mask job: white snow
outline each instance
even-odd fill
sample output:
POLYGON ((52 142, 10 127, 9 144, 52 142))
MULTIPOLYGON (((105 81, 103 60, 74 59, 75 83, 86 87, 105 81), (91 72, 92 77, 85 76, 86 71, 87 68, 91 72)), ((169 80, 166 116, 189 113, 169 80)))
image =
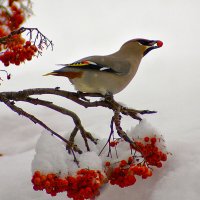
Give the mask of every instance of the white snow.
MULTIPOLYGON (((135 185, 122 189, 117 186, 105 187, 98 198, 100 200, 110 199, 117 200, 123 199, 146 200, 200 200, 200 148, 199 144, 200 138, 200 114, 199 110, 200 94, 200 69, 199 52, 200 40, 198 40, 200 33, 199 21, 200 15, 199 10, 200 2, 196 0, 187 1, 177 0, 164 2, 159 0, 145 1, 134 1, 130 0, 117 2, 116 0, 89 1, 53 1, 42 0, 35 1, 33 7, 35 15, 27 22, 26 27, 37 27, 55 43, 53 54, 49 51, 45 52, 42 57, 19 67, 8 67, 8 71, 12 73, 12 80, 4 81, 0 87, 1 91, 20 90, 24 88, 49 87, 59 86, 66 90, 73 90, 69 82, 65 78, 51 77, 45 78, 41 75, 56 69, 55 63, 69 63, 86 56, 96 54, 108 54, 114 52, 125 41, 138 37, 163 40, 163 47, 148 54, 143 60, 136 76, 127 88, 115 97, 118 102, 122 102, 129 107, 140 109, 158 110, 157 114, 146 116, 148 122, 154 126, 164 136, 168 151, 172 153, 168 160, 161 169, 155 169, 153 176, 146 180, 138 179, 135 185)), ((41 133, 42 129, 14 113, 1 103, 0 116, 0 153, 4 154, 0 159, 0 200, 7 200, 17 199, 22 200, 67 200, 66 194, 59 194, 55 197, 51 197, 42 191, 36 192, 32 189, 31 176, 32 178, 31 166, 35 153, 36 142, 41 133)), ((56 103, 71 109, 79 114, 85 128, 101 138, 105 138, 110 132, 109 128, 112 112, 104 109, 84 109, 65 99, 53 98, 56 103)), ((73 128, 73 122, 68 118, 37 106, 31 107, 24 105, 24 109, 31 112, 57 131, 70 132, 73 128)), ((49 150, 59 162, 53 164, 56 169, 64 171, 75 167, 70 165, 69 159, 64 156, 64 147, 57 141, 60 155, 56 154, 57 148, 53 148, 49 134, 43 142, 47 141, 46 152, 42 155, 50 160, 49 150), (60 168, 66 163, 68 159, 68 167, 60 168)), ((130 127, 134 127, 139 123, 124 116, 122 122, 124 130, 130 130, 130 127)), ((48 162, 46 170, 53 169, 52 163, 48 162)), ((95 145, 91 150, 96 152, 95 145)), ((50 96, 44 98, 49 100, 50 96)))
POLYGON ((79 159, 80 163, 80 168, 92 169, 97 170, 101 170, 102 172, 103 166, 102 160, 99 157, 96 152, 92 151, 93 152, 86 152, 81 155, 79 159))
MULTIPOLYGON (((68 174, 74 174, 78 169, 78 165, 75 164, 73 155, 66 150, 64 143, 60 141, 55 137, 50 134, 46 131, 43 131, 36 145, 35 149, 36 153, 33 160, 32 165, 32 173, 34 174, 35 171, 39 171, 43 174, 53 173, 58 175, 62 177, 67 177, 68 174)), ((130 144, 122 140, 118 140, 118 145, 117 143, 116 149, 111 147, 111 152, 108 157, 108 143, 106 147, 102 152, 103 147, 107 142, 107 138, 102 138, 104 139, 99 139, 98 144, 95 149, 93 143, 89 142, 89 146, 93 147, 89 152, 86 150, 81 154, 74 152, 74 154, 78 162, 80 168, 84 168, 88 169, 104 171, 104 163, 107 161, 114 163, 118 162, 122 160, 127 160, 131 155, 130 144)), ((143 119, 136 127, 131 129, 131 131, 126 133, 135 141, 138 141, 146 144, 151 142, 144 142, 145 137, 153 138, 157 138, 156 146, 164 153, 167 152, 165 147, 164 140, 162 136, 158 134, 158 131, 149 124, 146 119, 143 119)), ((83 145, 83 139, 79 133, 79 136, 76 140, 76 144, 80 149, 83 145)))
POLYGON ((156 132, 158 132, 152 125, 148 123, 146 119, 142 119, 144 120, 140 121, 140 123, 134 127, 133 126, 129 132, 128 131, 128 136, 131 138, 137 139, 146 137, 146 136, 153 137, 159 133, 156 132))
MULTIPOLYGON (((40 171, 41 173, 46 175, 52 173, 56 174, 60 177, 67 177, 68 175, 72 175, 76 173, 78 169, 78 165, 74 162, 74 158, 72 153, 68 153, 64 144, 61 140, 52 135, 47 131, 43 131, 40 137, 37 142, 35 149, 35 155, 32 162, 32 174, 37 171, 40 171)), ((96 147, 96 151, 84 152, 81 154, 74 152, 76 158, 79 162, 80 169, 81 168, 83 168, 95 170, 101 170, 102 172, 103 166, 102 161, 98 155, 98 151, 96 147)), ((83 142, 79 139, 84 139, 79 135, 76 140, 76 143, 80 149, 83 142), (78 140, 80 143, 77 142, 78 140)), ((94 146, 94 144, 92 145, 90 141, 88 146, 94 146)))
MULTIPOLYGON (((134 127, 134 128, 132 127, 130 131, 127 132, 127 133, 129 137, 134 139, 134 141, 138 141, 144 144, 145 144, 144 139, 146 137, 152 138, 156 138, 157 140, 155 147, 156 146, 164 153, 168 152, 167 151, 165 141, 163 135, 154 127, 149 123, 148 123, 146 119, 142 119, 139 124, 134 127)), ((150 143, 149 141, 148 143, 150 143)))
MULTIPOLYGON (((68 159, 66 158, 71 156, 70 155, 66 153, 66 151, 65 147, 62 142, 57 139, 48 132, 47 131, 43 131, 40 138, 39 139, 35 148, 36 153, 33 160, 32 165, 32 171, 33 173, 38 170, 43 174, 53 173, 58 174, 62 176, 64 176, 68 174, 68 167, 66 164, 69 158, 68 159)), ((73 158, 70 159, 73 160, 73 158)))

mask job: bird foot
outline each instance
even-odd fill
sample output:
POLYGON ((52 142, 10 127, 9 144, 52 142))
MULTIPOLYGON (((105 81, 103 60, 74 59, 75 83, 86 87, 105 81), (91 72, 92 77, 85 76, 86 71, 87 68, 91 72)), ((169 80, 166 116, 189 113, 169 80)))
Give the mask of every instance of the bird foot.
POLYGON ((114 101, 114 97, 112 93, 106 93, 104 96, 105 101, 112 102, 110 101, 114 101))
POLYGON ((79 98, 85 101, 90 102, 90 100, 86 98, 84 93, 80 91, 77 91, 77 94, 79 98))

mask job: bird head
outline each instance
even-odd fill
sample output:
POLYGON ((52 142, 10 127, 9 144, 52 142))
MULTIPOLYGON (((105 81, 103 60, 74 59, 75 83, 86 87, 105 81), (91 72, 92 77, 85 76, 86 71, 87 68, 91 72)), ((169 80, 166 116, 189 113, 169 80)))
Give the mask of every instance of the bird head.
POLYGON ((122 45, 121 49, 127 49, 128 51, 128 48, 130 53, 130 49, 134 50, 143 54, 141 55, 144 56, 152 50, 155 49, 159 48, 163 46, 163 42, 159 40, 152 40, 137 38, 138 39, 134 39, 129 41, 122 45))
POLYGON ((142 46, 143 52, 143 56, 144 56, 152 50, 155 49, 159 48, 163 46, 163 42, 159 40, 154 40, 140 39, 136 39, 137 42, 142 46))

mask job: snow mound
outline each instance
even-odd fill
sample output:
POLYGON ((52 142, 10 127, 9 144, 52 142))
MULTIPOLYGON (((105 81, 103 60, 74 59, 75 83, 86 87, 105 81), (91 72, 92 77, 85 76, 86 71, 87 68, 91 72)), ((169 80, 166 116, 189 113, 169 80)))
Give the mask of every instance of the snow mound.
POLYGON ((32 162, 32 171, 33 173, 38 170, 45 174, 49 173, 50 172, 63 176, 68 173, 67 161, 69 156, 70 156, 67 152, 62 142, 58 140, 53 136, 48 133, 50 132, 44 131, 41 135, 36 145, 35 149, 36 153, 32 162))
POLYGON ((97 170, 101 170, 101 171, 103 170, 103 166, 102 161, 99 156, 98 156, 96 152, 92 151, 93 152, 86 152, 81 155, 79 159, 80 163, 80 168, 85 168, 97 170))
MULTIPOLYGON (((75 174, 78 168, 78 165, 74 162, 74 158, 73 153, 69 154, 65 147, 64 143, 53 136, 46 131, 44 131, 41 135, 36 145, 35 151, 36 153, 32 162, 32 173, 36 172, 34 171, 39 171, 43 174, 53 173, 58 175, 61 177, 67 176, 69 174, 75 174)), ((102 170, 102 161, 98 155, 98 149, 93 146, 93 151, 88 152, 86 151, 79 155, 78 153, 74 152, 75 156, 79 163, 79 167, 82 168, 86 168, 96 170, 102 170)), ((81 146, 83 146, 83 142, 78 136, 78 139, 76 139, 76 142, 80 142, 81 146)))
MULTIPOLYGON (((148 123, 146 119, 142 119, 139 124, 134 127, 134 128, 132 127, 130 131, 127 132, 127 135, 135 141, 140 142, 143 144, 147 143, 144 140, 145 137, 151 138, 155 138, 157 139, 156 146, 164 152, 166 153, 167 151, 164 138, 160 131, 155 128, 149 123, 148 123)), ((150 144, 150 141, 149 142, 150 144)))

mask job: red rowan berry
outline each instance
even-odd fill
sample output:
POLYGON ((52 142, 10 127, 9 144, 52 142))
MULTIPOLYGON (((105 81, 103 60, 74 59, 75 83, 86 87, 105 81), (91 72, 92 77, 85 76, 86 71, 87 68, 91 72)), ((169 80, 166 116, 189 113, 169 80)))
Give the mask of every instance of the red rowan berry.
POLYGON ((128 159, 128 164, 131 164, 134 160, 132 156, 131 155, 128 159))
POLYGON ((35 52, 39 51, 38 50, 38 49, 35 45, 31 45, 31 49, 35 52))
POLYGON ((161 159, 161 161, 166 161, 167 159, 167 155, 166 154, 162 154, 161 159))
POLYGON ((111 163, 110 162, 106 162, 105 165, 107 167, 109 167, 111 163))
POLYGON ((149 168, 147 174, 149 177, 152 176, 152 172, 149 168))
POLYGON ((38 177, 37 177, 33 179, 33 183, 36 185, 40 185, 41 181, 42 180, 38 177))
POLYGON ((115 147, 117 144, 117 142, 116 141, 112 141, 109 143, 111 147, 115 147))
POLYGON ((32 56, 30 55, 28 55, 26 59, 29 61, 32 60, 32 56))
POLYGON ((9 62, 5 62, 4 65, 6 67, 8 67, 10 63, 9 62))
POLYGON ((26 41, 26 46, 30 46, 31 44, 31 42, 30 41, 26 41))
POLYGON ((45 185, 44 183, 45 188, 49 188, 51 186, 51 182, 49 181, 45 181, 45 185))
POLYGON ((19 60, 15 60, 15 65, 20 65, 20 61, 19 60))
POLYGON ((146 142, 150 141, 149 140, 149 137, 145 137, 144 140, 146 142))
POLYGON ((40 176, 41 175, 39 171, 35 171, 34 176, 40 176))
POLYGON ((156 166, 159 168, 163 167, 162 166, 162 164, 163 163, 160 162, 156 163, 156 166))
POLYGON ((127 161, 125 160, 121 160, 120 165, 120 167, 123 167, 127 165, 127 161))
POLYGON ((154 144, 156 143, 156 138, 154 137, 152 138, 151 139, 151 143, 154 144))

